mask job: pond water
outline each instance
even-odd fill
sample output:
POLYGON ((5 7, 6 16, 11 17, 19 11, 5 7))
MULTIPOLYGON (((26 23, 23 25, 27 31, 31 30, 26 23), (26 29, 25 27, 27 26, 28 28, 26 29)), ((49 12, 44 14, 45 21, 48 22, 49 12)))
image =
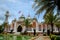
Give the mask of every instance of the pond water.
POLYGON ((19 36, 7 35, 0 35, 0 40, 28 40, 32 37, 28 36, 19 36))

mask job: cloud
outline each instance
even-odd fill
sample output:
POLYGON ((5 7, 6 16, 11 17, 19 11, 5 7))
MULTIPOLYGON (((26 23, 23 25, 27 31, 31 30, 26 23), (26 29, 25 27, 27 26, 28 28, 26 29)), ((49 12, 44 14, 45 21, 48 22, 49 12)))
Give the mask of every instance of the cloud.
POLYGON ((16 3, 18 0, 7 0, 10 2, 16 3))
POLYGON ((4 17, 0 17, 0 20, 3 21, 4 19, 4 17))
MULTIPOLYGON (((25 16, 27 17, 29 11, 29 13, 33 14, 32 5, 34 2, 32 0, 7 0, 5 1, 0 5, 0 8, 1 10, 0 10, 1 12, 0 12, 2 16, 2 13, 5 13, 6 12, 6 10, 9 10, 10 13, 10 16, 9 16, 9 22, 11 22, 14 18, 17 18, 20 17, 22 15, 18 14, 18 11, 22 11, 24 15, 25 16)), ((4 14, 3 15, 4 15, 4 14)), ((33 16, 33 15, 32 15, 33 16)), ((2 20, 2 19, 1 20, 2 20)))
POLYGON ((0 19, 0 26, 3 22, 2 19, 1 21, 0 19))
POLYGON ((9 7, 5 4, 0 4, 0 11, 5 11, 9 10, 9 7))

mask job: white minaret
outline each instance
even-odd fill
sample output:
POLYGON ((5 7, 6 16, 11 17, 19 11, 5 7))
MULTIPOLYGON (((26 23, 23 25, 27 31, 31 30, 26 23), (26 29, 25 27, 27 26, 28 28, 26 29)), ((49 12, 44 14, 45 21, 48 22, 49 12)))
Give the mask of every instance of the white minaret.
POLYGON ((5 15, 5 23, 8 23, 9 11, 7 11, 5 15))
POLYGON ((8 32, 9 28, 8 27, 8 23, 9 11, 6 11, 5 18, 5 26, 6 24, 5 29, 5 30, 3 31, 8 32))

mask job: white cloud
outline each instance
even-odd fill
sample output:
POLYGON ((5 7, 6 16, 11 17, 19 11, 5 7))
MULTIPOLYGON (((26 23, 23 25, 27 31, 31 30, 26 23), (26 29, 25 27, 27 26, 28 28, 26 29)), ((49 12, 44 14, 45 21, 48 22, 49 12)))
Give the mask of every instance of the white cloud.
POLYGON ((0 19, 0 26, 3 22, 2 19, 1 21, 0 19))
POLYGON ((1 4, 0 7, 0 11, 5 11, 9 10, 8 6, 5 4, 1 4))
POLYGON ((30 1, 31 4, 35 3, 33 2, 35 1, 30 1))
POLYGON ((7 0, 10 2, 16 3, 18 0, 7 0))
MULTIPOLYGON (((21 10, 22 12, 26 13, 26 14, 24 14, 26 16, 27 12, 31 12, 32 9, 32 5, 34 2, 33 1, 29 1, 29 0, 27 1, 27 2, 26 1, 23 2, 22 0, 6 0, 6 2, 4 1, 6 3, 0 5, 1 9, 3 9, 4 11, 1 11, 5 13, 6 12, 6 10, 9 10, 10 13, 9 22, 11 22, 13 20, 13 18, 15 18, 15 17, 18 18, 20 15, 18 14, 18 11, 20 11, 21 10), (28 1, 29 1, 29 2, 28 1)), ((0 11, 1 15, 3 14, 0 11)))

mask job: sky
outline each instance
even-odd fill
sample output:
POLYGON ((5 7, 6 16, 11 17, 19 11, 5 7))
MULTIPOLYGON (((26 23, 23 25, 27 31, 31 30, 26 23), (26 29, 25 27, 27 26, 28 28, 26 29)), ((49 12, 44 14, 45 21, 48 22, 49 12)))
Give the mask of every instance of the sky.
MULTIPOLYGON (((5 19, 5 15, 6 11, 9 11, 9 19, 8 20, 10 24, 14 18, 15 20, 15 17, 18 21, 18 19, 22 14, 27 18, 29 14, 31 18, 33 18, 35 14, 35 12, 33 8, 32 7, 33 3, 34 5, 34 0, 0 0, 0 24, 2 24, 3 23, 5 19), (21 11, 21 13, 18 12, 21 11)), ((40 22, 44 21, 43 20, 43 15, 42 13, 39 17, 39 19, 37 16, 37 20, 40 22)))

